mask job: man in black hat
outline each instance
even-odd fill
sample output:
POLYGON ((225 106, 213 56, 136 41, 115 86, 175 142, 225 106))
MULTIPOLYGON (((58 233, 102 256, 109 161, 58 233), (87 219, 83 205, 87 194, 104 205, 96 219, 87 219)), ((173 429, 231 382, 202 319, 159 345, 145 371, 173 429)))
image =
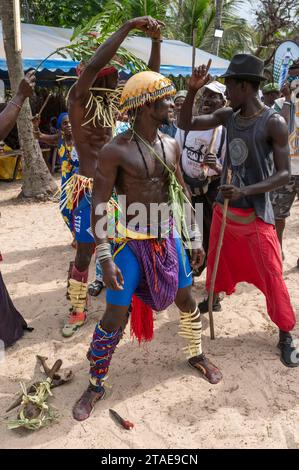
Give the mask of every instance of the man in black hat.
POLYGON ((299 365, 299 358, 289 331, 295 327, 295 315, 283 277, 279 243, 276 235, 274 215, 269 192, 287 183, 290 175, 289 162, 288 129, 284 119, 272 109, 268 108, 260 101, 258 92, 260 82, 264 79, 263 72, 264 66, 263 61, 254 56, 245 54, 237 54, 233 58, 225 75, 226 94, 231 107, 223 108, 211 114, 192 118, 192 108, 195 96, 198 90, 211 80, 207 67, 203 65, 194 71, 190 80, 188 94, 180 112, 179 127, 185 130, 202 130, 224 125, 227 130, 227 153, 224 166, 221 184, 214 209, 208 257, 207 291, 210 287, 210 282, 222 220, 224 198, 229 200, 226 226, 215 286, 215 293, 224 292, 229 295, 233 293, 238 282, 247 282, 253 284, 263 292, 267 301, 267 308, 270 318, 279 328, 279 347, 283 364, 288 367, 295 367, 299 365), (230 185, 228 178, 230 172, 233 176, 230 185))

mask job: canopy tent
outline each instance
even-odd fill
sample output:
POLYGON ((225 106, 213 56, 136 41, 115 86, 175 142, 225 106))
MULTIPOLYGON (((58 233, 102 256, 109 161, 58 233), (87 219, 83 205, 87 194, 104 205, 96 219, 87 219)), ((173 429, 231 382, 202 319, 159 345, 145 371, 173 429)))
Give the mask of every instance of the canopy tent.
MULTIPOLYGON (((22 32, 23 62, 24 69, 35 68, 38 64, 55 50, 60 47, 68 45, 72 34, 72 29, 42 26, 22 23, 21 28, 22 32)), ((164 40, 162 44, 161 55, 161 73, 174 76, 183 75, 190 75, 192 62, 192 47, 180 41, 170 40, 164 40)), ((148 38, 134 36, 127 38, 124 42, 124 46, 139 58, 147 62, 150 54, 151 40, 148 38)), ((212 59, 210 71, 212 75, 220 75, 226 71, 229 62, 199 49, 196 49, 196 65, 207 63, 210 58, 212 59)), ((65 59, 55 53, 43 64, 43 68, 53 72, 58 70, 66 74, 78 64, 69 57, 65 59)), ((7 71, 2 33, 2 25, 0 21, 0 71, 5 72, 7 71)))
MULTIPOLYGON (((192 46, 181 41, 164 39, 161 48, 161 73, 165 75, 171 75, 175 76, 182 75, 184 76, 191 75, 192 67, 192 46)), ((212 60, 210 71, 211 75, 216 76, 223 74, 227 69, 230 62, 219 57, 197 48, 196 50, 195 65, 207 64, 208 60, 212 60)), ((128 37, 124 42, 124 46, 138 57, 142 59, 147 63, 150 55, 150 39, 142 37, 128 37)))

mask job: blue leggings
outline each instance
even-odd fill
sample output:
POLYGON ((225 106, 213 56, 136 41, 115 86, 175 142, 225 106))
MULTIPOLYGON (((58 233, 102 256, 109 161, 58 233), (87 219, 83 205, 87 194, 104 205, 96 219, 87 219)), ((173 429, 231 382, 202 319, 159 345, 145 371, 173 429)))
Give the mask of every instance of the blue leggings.
MULTIPOLYGON (((120 270, 124 280, 123 290, 118 291, 107 289, 106 294, 106 302, 113 305, 120 306, 129 306, 133 295, 139 284, 142 278, 142 271, 139 263, 135 255, 128 245, 126 244, 115 257, 114 261, 120 270)), ((178 288, 183 288, 192 285, 192 272, 186 251, 182 246, 182 242, 179 238, 175 238, 179 265, 178 280, 178 288), (184 261, 183 258, 183 251, 184 253, 184 261)))

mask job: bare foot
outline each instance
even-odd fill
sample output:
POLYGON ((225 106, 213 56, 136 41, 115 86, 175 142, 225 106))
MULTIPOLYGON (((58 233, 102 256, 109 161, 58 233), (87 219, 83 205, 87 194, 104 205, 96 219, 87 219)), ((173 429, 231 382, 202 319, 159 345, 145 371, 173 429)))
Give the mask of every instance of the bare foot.
POLYGON ((78 421, 82 421, 87 419, 90 415, 94 408, 96 402, 104 398, 105 394, 105 390, 99 392, 95 392, 90 384, 87 389, 76 403, 73 408, 73 417, 78 421))
POLYGON ((215 384, 219 383, 222 379, 222 374, 220 370, 213 364, 203 355, 199 356, 197 356, 193 357, 188 360, 188 364, 192 367, 195 368, 204 375, 204 376, 211 384, 215 384))

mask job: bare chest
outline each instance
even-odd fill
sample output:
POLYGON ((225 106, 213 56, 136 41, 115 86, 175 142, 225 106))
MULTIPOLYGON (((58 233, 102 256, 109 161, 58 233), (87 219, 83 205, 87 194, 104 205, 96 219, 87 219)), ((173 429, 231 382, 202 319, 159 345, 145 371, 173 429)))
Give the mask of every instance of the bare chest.
POLYGON ((122 163, 122 167, 125 173, 129 176, 137 179, 150 181, 156 180, 169 174, 169 171, 175 171, 176 165, 176 160, 175 155, 172 149, 161 141, 151 148, 137 140, 133 140, 128 147, 127 151, 122 163))

